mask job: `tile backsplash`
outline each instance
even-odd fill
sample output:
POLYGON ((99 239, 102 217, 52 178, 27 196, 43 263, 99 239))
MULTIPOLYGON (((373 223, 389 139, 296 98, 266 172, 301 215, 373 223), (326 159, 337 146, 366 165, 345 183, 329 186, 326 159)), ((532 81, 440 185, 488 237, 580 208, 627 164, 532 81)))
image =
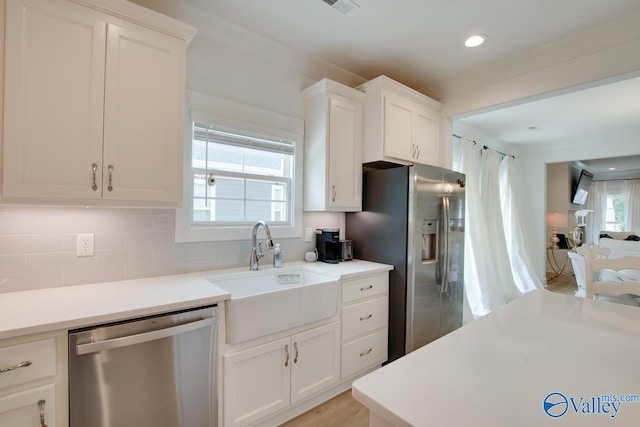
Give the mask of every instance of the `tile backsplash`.
MULTIPOLYGON (((175 209, 91 208, 73 207, 48 208, 44 207, 0 206, 0 293, 139 278, 248 265, 250 248, 249 235, 246 241, 190 243, 174 243, 175 209), (76 237, 78 233, 93 233, 95 237, 95 255, 91 257, 76 257, 76 237)), ((281 244, 285 261, 302 260, 304 252, 312 248, 314 243, 303 243, 301 239, 282 239, 277 242, 281 244)), ((335 214, 317 214, 305 214, 305 224, 309 221, 320 226, 340 226, 340 218, 335 214)), ((271 262, 268 254, 264 262, 271 262)))

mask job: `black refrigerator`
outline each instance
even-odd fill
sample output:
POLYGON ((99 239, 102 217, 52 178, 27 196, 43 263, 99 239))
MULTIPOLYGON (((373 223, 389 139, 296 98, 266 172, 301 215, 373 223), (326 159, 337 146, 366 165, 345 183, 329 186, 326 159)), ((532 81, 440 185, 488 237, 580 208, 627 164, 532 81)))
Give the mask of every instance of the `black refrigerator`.
POLYGON ((463 299, 465 186, 464 174, 440 168, 423 165, 403 166, 385 163, 365 166, 363 174, 363 211, 346 214, 345 237, 353 242, 354 258, 394 265, 389 277, 389 346, 388 363, 462 326, 463 299))

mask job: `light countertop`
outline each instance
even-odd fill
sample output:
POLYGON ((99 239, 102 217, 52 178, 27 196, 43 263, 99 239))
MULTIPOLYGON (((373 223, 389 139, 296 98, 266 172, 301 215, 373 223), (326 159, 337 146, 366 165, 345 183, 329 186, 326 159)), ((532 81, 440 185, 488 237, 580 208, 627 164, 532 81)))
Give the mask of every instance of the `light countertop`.
MULTIPOLYGON (((113 282, 6 293, 0 293, 0 340, 30 334, 66 329, 71 329, 154 314, 213 304, 230 298, 230 294, 225 290, 212 284, 209 280, 219 275, 246 272, 248 268, 235 268, 113 282)), ((311 270, 338 278, 356 277, 390 270, 393 266, 355 260, 334 265, 318 262, 311 263, 299 262, 285 264, 285 266, 301 265, 311 270)), ((261 266, 262 271, 273 267, 261 266)))
POLYGON ((463 327, 355 381, 353 385, 353 396, 371 410, 375 425, 412 426, 570 426, 637 425, 640 414, 640 401, 619 403, 621 395, 640 396, 640 370, 637 365, 640 352, 640 308, 538 290, 525 295, 490 314, 463 327), (613 396, 618 399, 619 407, 614 417, 614 406, 605 404, 605 396, 613 396), (549 395, 548 410, 555 418, 545 412, 543 403, 549 395), (600 413, 584 413, 595 409, 600 413))
POLYGON ((295 265, 297 264, 305 267, 305 268, 322 274, 335 276, 341 279, 351 279, 378 273, 386 272, 392 270, 394 266, 390 265, 359 260, 353 260, 349 261, 341 262, 338 264, 330 264, 322 262, 314 262, 310 263, 304 262, 288 264, 286 265, 295 265))

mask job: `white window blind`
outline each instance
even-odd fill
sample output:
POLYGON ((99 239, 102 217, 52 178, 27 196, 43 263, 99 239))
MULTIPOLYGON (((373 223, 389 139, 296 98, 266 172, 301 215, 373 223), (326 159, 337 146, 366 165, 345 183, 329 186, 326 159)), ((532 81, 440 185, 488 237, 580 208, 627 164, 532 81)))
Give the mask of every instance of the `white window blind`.
POLYGON ((292 194, 295 159, 295 141, 263 135, 248 134, 248 132, 224 130, 208 123, 193 121, 193 128, 191 170, 193 193, 192 226, 228 226, 252 224, 261 219, 275 225, 290 225, 292 221, 292 194))

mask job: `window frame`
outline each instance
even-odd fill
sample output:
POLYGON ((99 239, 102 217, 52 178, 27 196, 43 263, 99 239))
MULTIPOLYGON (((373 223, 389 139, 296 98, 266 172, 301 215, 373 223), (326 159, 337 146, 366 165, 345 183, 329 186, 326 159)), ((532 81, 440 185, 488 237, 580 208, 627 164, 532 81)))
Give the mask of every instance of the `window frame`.
POLYGON ((294 145, 293 174, 291 181, 291 224, 273 223, 267 221, 273 238, 302 238, 302 228, 303 148, 304 124, 303 120, 217 98, 207 95, 188 91, 187 95, 190 107, 185 118, 183 177, 183 200, 182 207, 176 210, 175 238, 176 242, 232 241, 250 239, 253 224, 243 223, 226 223, 212 226, 208 224, 196 224, 192 221, 193 215, 192 138, 193 122, 208 123, 223 131, 258 137, 264 136, 292 141, 294 145))

